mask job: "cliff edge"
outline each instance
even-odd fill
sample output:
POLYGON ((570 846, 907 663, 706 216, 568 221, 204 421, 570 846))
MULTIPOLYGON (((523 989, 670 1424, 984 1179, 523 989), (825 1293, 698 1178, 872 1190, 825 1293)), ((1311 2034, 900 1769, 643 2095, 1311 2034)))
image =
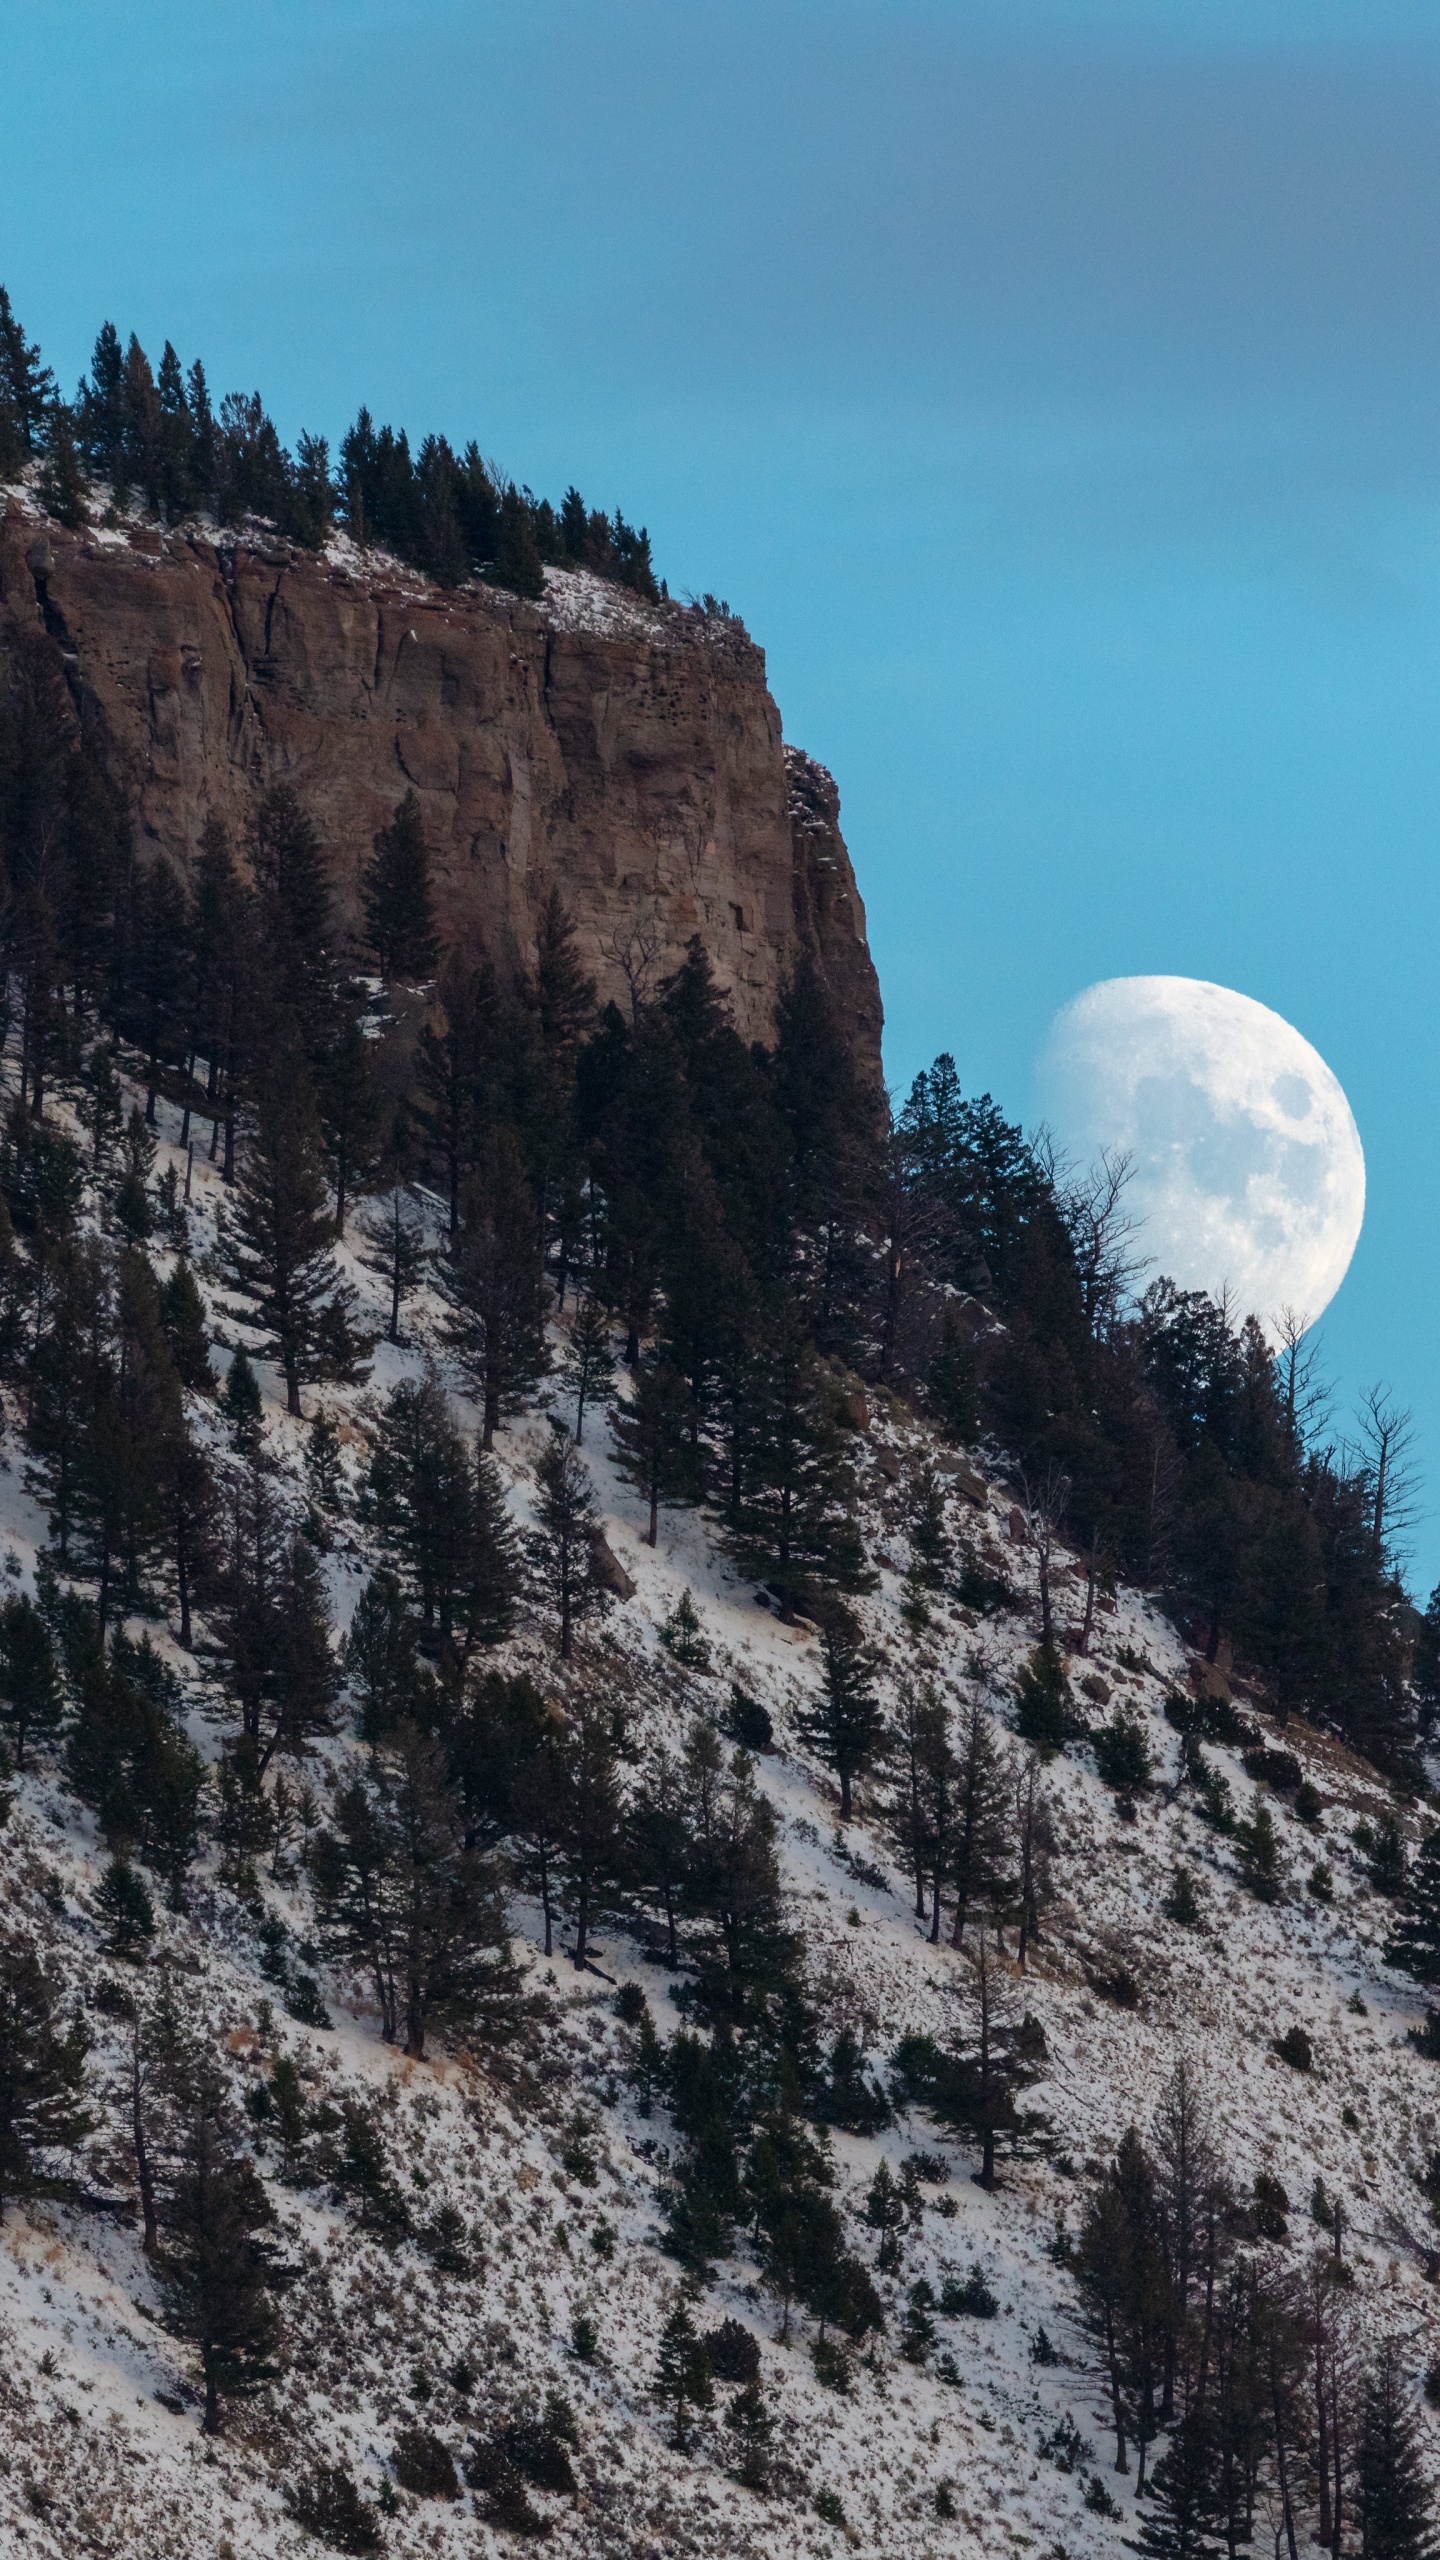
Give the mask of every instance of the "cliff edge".
POLYGON ((445 593, 402 565, 338 540, 316 556, 250 527, 235 535, 135 524, 70 532, 38 515, 28 496, 10 498, 0 529, 0 632, 42 624, 62 656, 74 701, 133 801, 142 843, 188 866, 207 815, 216 810, 242 843, 254 796, 281 779, 295 785, 322 831, 348 920, 358 918, 358 878, 377 831, 409 788, 419 795, 434 856, 437 905, 445 943, 519 969, 533 954, 535 919, 552 885, 559 886, 602 998, 624 999, 630 978, 659 979, 699 933, 745 1037, 769 1039, 782 980, 804 949, 814 953, 861 1061, 878 1078, 882 1008, 859 894, 838 823, 838 793, 824 770, 785 746, 761 651, 734 620, 690 606, 652 605, 586 574, 549 571, 545 597, 535 605, 480 584, 445 593))

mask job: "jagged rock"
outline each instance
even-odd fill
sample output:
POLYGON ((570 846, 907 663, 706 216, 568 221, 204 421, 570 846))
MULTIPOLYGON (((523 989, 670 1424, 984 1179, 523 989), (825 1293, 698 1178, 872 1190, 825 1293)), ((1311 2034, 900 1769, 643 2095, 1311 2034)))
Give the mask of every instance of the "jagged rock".
POLYGON ((950 1453, 940 1453, 935 1460, 937 1471, 949 1479, 956 1490, 977 1507, 984 1509, 988 1501, 988 1488, 984 1479, 965 1459, 950 1453))
POLYGON ((219 814, 242 846, 257 792, 284 779, 306 800, 330 856, 344 923, 360 924, 358 874, 407 788, 417 791, 433 853, 437 910, 444 942, 516 972, 533 961, 536 918, 552 886, 559 887, 602 998, 626 999, 626 961, 654 984, 701 934, 745 1040, 772 1038, 778 992, 802 949, 814 952, 865 1073, 879 1082, 882 1009, 858 891, 838 823, 838 792, 825 770, 784 745, 761 651, 736 623, 556 572, 538 606, 478 584, 450 594, 378 557, 342 568, 269 537, 207 539, 194 530, 136 527, 125 542, 38 521, 12 504, 0 524, 0 650, 16 627, 48 632, 65 664, 73 698, 136 806, 140 849, 189 865, 207 814, 219 814))
POLYGON ((892 1484, 899 1482, 902 1474, 902 1460, 898 1451, 889 1447, 881 1447, 875 1451, 875 1464, 882 1476, 892 1484))
POLYGON ((1113 1692, 1111 1687, 1100 1675, 1092 1673, 1083 1678, 1079 1684, 1083 1695, 1094 1703, 1103 1707, 1111 1703, 1113 1692))
POLYGON ((1230 1682, 1218 1664, 1196 1661, 1190 1667, 1190 1681, 1192 1689, 1197 1698, 1213 1700, 1222 1704, 1231 1704, 1232 1694, 1230 1682))
POLYGON ((1028 1529, 1025 1515, 1018 1506, 1012 1506, 1008 1514, 1007 1533, 1011 1542, 1015 1544, 1027 1543, 1028 1529))
POLYGON ((634 1596, 637 1586, 616 1557, 602 1533, 598 1533, 590 1540, 589 1565, 591 1579, 601 1588, 609 1592, 622 1601, 627 1601, 634 1596))

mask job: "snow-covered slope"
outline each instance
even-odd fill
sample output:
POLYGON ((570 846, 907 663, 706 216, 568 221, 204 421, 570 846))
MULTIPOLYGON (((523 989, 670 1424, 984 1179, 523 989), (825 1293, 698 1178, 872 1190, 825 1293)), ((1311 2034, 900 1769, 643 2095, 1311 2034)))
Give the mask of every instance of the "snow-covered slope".
MULTIPOLYGON (((341 2462, 383 2507, 388 2550, 440 2554, 510 2548, 473 2504, 394 2492, 388 2467, 399 2429, 421 2422, 454 2448, 562 2392, 575 2412, 577 2496, 531 2493, 557 2551, 653 2560, 676 2553, 1109 2553, 1127 2531, 1131 2483, 1111 2476, 1101 2383, 1053 2240, 1129 2121, 1145 2126, 1182 2048, 1198 2066, 1237 2185, 1268 2169, 1287 2189, 1296 2264, 1320 2237, 1307 2217, 1314 2179, 1345 2201, 1361 2331, 1400 2339, 1412 2374, 1440 2347, 1428 2211, 1414 2174, 1440 2138, 1440 2073, 1404 2041, 1418 2004, 1380 1956, 1388 1917, 1348 1842, 1354 1820, 1389 1808, 1376 1779, 1322 1737, 1287 1734, 1324 1799, 1324 1844, 1272 1798, 1292 1877, 1288 1898, 1269 1908, 1241 1889, 1230 1844, 1200 1823, 1161 1702, 1189 1673, 1176 1633, 1140 1596, 1122 1590, 1076 1670, 1134 1705, 1161 1776, 1126 1821, 1083 1750, 1051 1767, 1056 1879, 1022 1995, 1044 2026, 1050 2058, 1034 2098, 1054 2128, 1045 2156, 1006 2163, 994 2194, 973 2183, 974 2160, 917 2113, 872 2140, 834 2136, 837 2189, 873 2266, 861 2205, 881 2156, 944 2155, 897 2278, 880 2278, 890 2327, 839 2394, 817 2379, 802 2318, 784 2344, 754 2268, 732 2261, 696 2314, 701 2327, 733 2314, 760 2340, 763 2388, 778 2418, 775 2493, 761 2498, 736 2483, 721 2393, 690 2454, 672 2451, 652 2392, 660 2332, 682 2280, 658 2244, 668 2122, 635 2107, 614 1985, 641 1982, 663 2034, 677 2021, 666 1976, 618 1926, 604 1933, 589 1972, 539 1955, 535 1912, 514 1911, 526 1967, 550 2005, 532 2073, 520 2087, 445 2054, 411 2064, 384 2045, 358 1987, 327 1973, 328 2032, 284 2016, 249 1912, 202 1862, 187 1915, 160 1914, 151 1967, 170 1966, 191 2020, 213 2026, 242 2092, 289 2053, 313 2098, 375 2097, 418 2224, 451 2204, 463 2220, 462 2273, 362 2225, 325 2184, 285 2184, 273 2137, 258 2155, 298 2277, 284 2298, 284 2371, 213 2443, 204 2437, 188 2351, 165 2332, 133 2222, 78 2206, 10 2207, 0 2249, 0 2551, 255 2556, 318 2548, 287 2511, 287 2493, 318 2461, 341 2462), (926 2366, 896 2355, 905 2294, 918 2277, 963 2277, 978 2263, 1000 2303, 994 2318, 943 2317, 926 2366), (1177 1860, 1197 1879, 1203 1921, 1182 1929, 1161 1910, 1177 1860), (1290 2070, 1274 2044, 1294 2024, 1313 2040, 1314 2071, 1290 2070), (1321 1853, 1335 1874, 1331 1907, 1306 1897, 1303 1878, 1321 1853), (1123 2520, 1085 2504, 1098 2474, 1123 2520), (596 2353, 573 2351, 580 2314, 594 2323, 596 2353), (1127 2006, 1095 1988, 1125 1971, 1127 2006), (1057 2360, 1034 2361, 1042 2328, 1057 2360)), ((905 1878, 865 1805, 842 1840, 832 1790, 798 1739, 797 1708, 819 1684, 814 1641, 781 1625, 729 1569, 696 1515, 663 1513, 658 1553, 596 1430, 585 1439, 611 1547, 637 1587, 591 1639, 594 1676, 623 1690, 651 1735, 742 1685, 771 1711, 779 1747, 759 1767, 781 1817, 785 1877, 827 2029, 856 2025, 878 2063, 907 2029, 948 2031, 969 1995, 966 1958, 928 1943, 905 1878), (688 1587, 714 1653, 709 1675, 681 1674, 656 1629, 688 1587)), ((104 1955, 94 1902, 104 1857, 93 1824, 45 1760, 20 1780, 0 1848, 6 1917, 41 1941, 88 2007, 97 2126, 83 2167, 96 2193, 129 2190, 123 1969, 104 1955)), ((923 1669, 960 1704, 978 1691, 1003 1727, 1017 1664, 1037 1640, 1028 1557, 1007 1535, 1010 1495, 951 1496, 955 1530, 1002 1560, 1023 1604, 981 1624, 944 1600, 917 1639, 899 1609, 906 1551, 895 1480, 919 1426, 880 1399, 854 1440, 868 1539, 883 1576, 862 1607, 892 1682, 923 1669)), ((367 1426, 394 1377, 444 1348, 438 1304, 419 1302, 404 1354, 382 1351, 366 1389, 328 1397, 357 1479, 367 1426)), ((13 1432, 0 1485, 0 1545, 11 1580, 30 1584, 42 1529, 13 1432)), ((507 1429, 497 1452, 517 1519, 527 1518, 543 1413, 507 1429)), ((352 1518, 325 1560, 337 1622, 344 1625, 369 1567, 352 1518)), ((265 1905, 302 1941, 312 1927, 302 1878, 264 1882, 265 1905)), ((161 1639, 190 1688, 193 1736, 213 1759, 220 1733, 192 1661, 161 1639)), ((269 1377, 266 1432, 272 1454, 299 1477, 305 1433, 279 1410, 269 1377)), ((203 1264, 222 1186, 196 1162, 191 1251, 203 1264)), ((544 1671, 549 1633, 537 1609, 507 1651, 544 1671)), ((1253 1792, 1235 1756, 1216 1751, 1242 1810, 1253 1792)), ((323 1752, 316 1780, 356 1747, 342 1738, 323 1752)), ((356 1263, 351 1274, 374 1306, 379 1285, 356 1263)))

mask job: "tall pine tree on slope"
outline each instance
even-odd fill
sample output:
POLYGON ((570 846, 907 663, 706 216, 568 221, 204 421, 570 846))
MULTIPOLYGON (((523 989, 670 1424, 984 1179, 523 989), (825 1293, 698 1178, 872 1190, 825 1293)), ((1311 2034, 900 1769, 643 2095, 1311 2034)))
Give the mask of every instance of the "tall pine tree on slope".
POLYGON ((384 979, 411 982, 427 979, 434 971, 437 945, 430 877, 430 856, 418 797, 412 788, 401 802, 390 824, 375 835, 373 860, 363 875, 362 890, 369 940, 384 979))
POLYGON ((1433 2531, 1434 2507, 1425 2454, 1420 2444, 1414 2411, 1407 2401, 1398 2354, 1388 2341, 1365 2384, 1356 2468, 1363 2560, 1433 2560, 1440 2549, 1433 2531))
POLYGON ((221 1222, 219 1249, 222 1272, 242 1303, 231 1311, 261 1335, 284 1374, 288 1413, 300 1416, 302 1383, 356 1377, 364 1351, 352 1328, 354 1293, 337 1273, 331 1249, 333 1234, 313 1103, 303 1060, 292 1051, 273 1056, 257 1093, 254 1131, 237 1177, 234 1208, 221 1222))
POLYGON ((1415 1860, 1407 1882, 1400 1921, 1386 1950, 1387 1960, 1426 1984, 1440 1984, 1440 1826, 1429 1832, 1415 1860))

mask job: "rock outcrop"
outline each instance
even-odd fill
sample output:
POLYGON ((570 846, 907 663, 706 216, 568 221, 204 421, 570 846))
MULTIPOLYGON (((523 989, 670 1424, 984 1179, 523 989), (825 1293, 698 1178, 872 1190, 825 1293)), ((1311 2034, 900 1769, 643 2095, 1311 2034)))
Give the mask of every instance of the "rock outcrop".
POLYGON ((691 607, 651 605, 589 577, 552 572, 537 605, 479 585, 446 594, 404 568, 337 543, 317 558, 251 530, 243 539, 131 525, 69 533, 12 499, 0 528, 0 628, 41 621, 62 653, 73 694, 134 802, 142 844, 188 864, 208 813, 219 812, 241 842, 256 794, 280 779, 294 784, 321 828, 350 920, 374 835, 410 787, 419 794, 435 859, 437 898, 445 941, 515 971, 533 954, 535 918, 552 884, 559 887, 602 995, 625 999, 628 979, 657 980, 700 933, 746 1038, 769 1038, 780 984, 802 948, 815 953, 865 1068, 878 1075, 882 1007, 832 780, 809 760, 785 748, 761 653, 735 621, 691 607))

